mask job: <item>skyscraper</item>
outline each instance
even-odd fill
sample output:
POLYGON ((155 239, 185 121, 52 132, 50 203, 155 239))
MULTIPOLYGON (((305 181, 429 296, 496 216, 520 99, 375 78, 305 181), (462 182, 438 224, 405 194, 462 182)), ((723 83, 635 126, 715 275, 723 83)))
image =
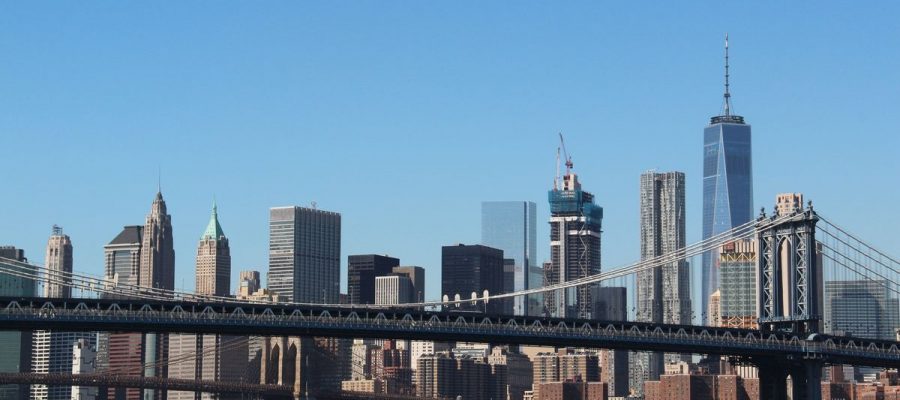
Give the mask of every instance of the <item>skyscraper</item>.
POLYGON ((425 297, 425 272, 424 268, 417 266, 399 266, 392 269, 392 273, 395 274, 407 276, 410 280, 412 286, 414 301, 412 302, 424 302, 425 297))
POLYGON ((340 269, 341 217, 340 213, 295 206, 270 208, 269 270, 267 287, 288 301, 314 303, 338 303, 340 291, 340 269))
POLYGON ((246 271, 241 271, 239 277, 238 294, 237 292, 238 298, 248 298, 258 290, 260 289, 260 272, 255 270, 248 270, 246 271))
MULTIPOLYGON (((169 378, 198 379, 213 381, 232 381, 241 379, 247 362, 248 346, 248 337, 211 334, 202 335, 188 334, 169 334, 168 351, 169 359, 180 359, 182 362, 170 364, 168 374, 169 378), (191 357, 195 352, 197 356, 191 357)), ((231 263, 229 242, 218 220, 217 207, 214 203, 209 223, 199 241, 196 260, 196 294, 224 297, 230 296, 231 263)), ((197 398, 193 392, 169 391, 167 400, 192 400, 197 398)), ((229 397, 206 393, 199 395, 201 400, 222 399, 229 397)))
MULTIPOLYGON (((125 226, 121 232, 104 247, 105 263, 105 279, 113 284, 120 287, 116 292, 127 292, 126 288, 138 286, 144 226, 125 226)), ((100 334, 97 347, 97 357, 96 362, 98 370, 109 370, 128 371, 129 374, 140 375, 144 346, 141 333, 104 333, 100 334)), ((108 393, 111 398, 133 400, 141 400, 141 390, 136 388, 111 388, 108 393)), ((113 297, 106 293, 103 297, 113 297)), ((120 296, 127 297, 127 293, 120 296)))
MULTIPOLYGON (((751 126, 746 124, 743 117, 732 114, 731 100, 729 82, 728 39, 726 34, 725 47, 725 85, 723 115, 712 117, 709 125, 704 129, 702 239, 706 239, 748 222, 752 220, 752 194, 751 126)), ((715 252, 707 252, 702 255, 702 271, 701 292, 702 310, 707 310, 709 297, 718 287, 718 275, 715 252)))
POLYGON ((375 278, 381 276, 386 276, 391 274, 393 268, 399 266, 399 259, 387 256, 372 254, 364 255, 352 255, 348 256, 348 293, 351 304, 375 304, 375 278))
POLYGON ((882 280, 836 280, 825 282, 824 295, 824 308, 827 333, 841 332, 856 337, 886 340, 894 340, 897 330, 900 326, 900 312, 897 295, 891 291, 892 283, 882 280))
MULTIPOLYGON (((629 352, 625 350, 605 350, 600 350, 601 381, 607 383, 610 396, 627 396, 629 387, 629 352)), ((592 298, 594 302, 593 315, 595 319, 603 321, 627 321, 627 291, 625 287, 596 287, 592 298)))
MULTIPOLYGON (((562 178, 562 188, 558 187, 555 180, 553 189, 548 194, 551 212, 550 227, 551 263, 544 271, 546 284, 551 285, 569 281, 600 273, 601 265, 601 234, 603 209, 594 203, 594 195, 582 189, 576 174, 570 171, 572 161, 567 161, 567 172, 562 178)), ((544 299, 546 312, 555 317, 567 317, 590 318, 592 305, 591 294, 593 285, 583 285, 576 288, 572 288, 545 294, 544 299)))
MULTIPOLYGON (((530 279, 530 267, 537 265, 536 250, 536 206, 534 202, 520 201, 491 201, 482 203, 482 235, 481 244, 503 250, 505 258, 514 260, 513 285, 513 292, 542 286, 542 281, 533 282, 530 279)), ((513 298, 513 315, 529 315, 528 303, 525 297, 513 298)))
POLYGON ((196 262, 196 293, 217 296, 228 296, 230 292, 231 262, 229 242, 222 229, 217 216, 217 208, 214 203, 209 224, 200 239, 198 246, 196 262))
MULTIPOLYGON (((640 205, 641 261, 648 260, 674 252, 685 247, 685 175, 680 172, 645 172, 640 179, 640 205)), ((637 309, 636 320, 644 322, 687 324, 691 323, 691 308, 689 274, 686 260, 682 260, 638 272, 636 297, 637 309)), ((631 373, 636 377, 632 387, 638 390, 643 387, 643 380, 656 380, 663 371, 663 361, 662 353, 635 353, 634 362, 642 364, 633 368, 631 373)))
MULTIPOLYGON (((138 278, 140 287, 149 288, 174 290, 175 260, 171 216, 167 214, 166 204, 159 189, 151 206, 150 212, 146 217, 142 235, 141 258, 138 278)), ((167 364, 162 362, 168 351, 168 334, 146 333, 143 340, 144 348, 144 377, 167 377, 167 364)), ((144 399, 165 399, 164 391, 151 389, 144 389, 144 399)))
POLYGON ((375 278, 375 299, 374 304, 398 304, 411 303, 415 301, 412 282, 407 276, 399 274, 393 274, 386 276, 380 276, 375 278))
MULTIPOLYGON (((97 333, 93 332, 71 332, 38 330, 34 332, 32 351, 32 373, 67 373, 72 371, 72 353, 73 345, 79 341, 83 341, 92 347, 96 346, 97 333)), ((65 282, 71 282, 70 274, 73 267, 73 246, 70 238, 62 232, 61 228, 54 224, 52 233, 48 241, 46 252, 45 265, 48 270, 49 280, 44 287, 44 297, 65 298, 71 298, 71 287, 67 286, 65 282)), ((71 400, 72 387, 64 386, 31 385, 31 400, 71 400)))
MULTIPOLYGON (((0 331, 0 372, 9 373, 25 373, 31 370, 32 332, 6 331, 0 331)), ((31 297, 35 296, 36 288, 34 280, 0 272, 0 296, 14 296, 31 297)), ((29 394, 29 385, 0 385, 0 400, 15 400, 27 398, 29 394)), ((24 251, 11 246, 0 246, 0 257, 11 261, 0 260, 0 263, 27 262, 24 251)))
MULTIPOLYGON (((442 246, 442 294, 453 300, 457 294, 462 299, 470 299, 473 293, 480 298, 485 290, 491 295, 503 293, 502 281, 503 273, 503 251, 501 250, 481 245, 467 245, 460 244, 451 246, 442 246)), ((487 306, 479 302, 476 309, 497 313, 501 311, 502 305, 491 301, 487 306)), ((470 308, 468 303, 459 304, 459 308, 470 308)))
POLYGON ((45 267, 51 275, 52 280, 46 283, 43 296, 53 298, 67 298, 71 297, 71 287, 63 284, 72 280, 68 274, 72 273, 73 264, 73 249, 71 241, 68 235, 63 234, 62 229, 55 224, 46 249, 45 267))
POLYGON ((721 326, 739 328, 754 329, 758 327, 757 318, 756 268, 757 260, 756 249, 757 245, 755 240, 739 240, 726 243, 722 246, 719 256, 719 270, 721 278, 719 312, 718 318, 721 326))
POLYGON ((139 284, 144 287, 174 290, 175 254, 173 244, 171 216, 167 214, 166 204, 160 191, 158 191, 152 204, 150 213, 146 217, 142 235, 142 245, 139 278, 139 284))

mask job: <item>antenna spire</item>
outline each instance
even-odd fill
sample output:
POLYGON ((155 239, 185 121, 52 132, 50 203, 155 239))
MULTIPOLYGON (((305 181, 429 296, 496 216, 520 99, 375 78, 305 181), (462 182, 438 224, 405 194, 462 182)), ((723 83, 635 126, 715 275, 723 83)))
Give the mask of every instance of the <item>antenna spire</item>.
POLYGON ((728 33, 726 33, 725 38, 725 81, 724 104, 724 117, 731 117, 731 112, 729 80, 729 56, 728 49, 729 51, 728 40, 728 33))

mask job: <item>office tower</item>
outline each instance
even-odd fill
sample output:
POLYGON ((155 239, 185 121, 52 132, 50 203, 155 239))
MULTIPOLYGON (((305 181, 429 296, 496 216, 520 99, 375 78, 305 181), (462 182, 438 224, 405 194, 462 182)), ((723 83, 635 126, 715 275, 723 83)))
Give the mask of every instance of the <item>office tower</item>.
POLYGON ((247 271, 241 271, 239 275, 238 296, 240 298, 248 298, 258 290, 260 289, 260 271, 249 270, 247 271))
MULTIPOLYGON (((182 361, 169 364, 168 378, 197 379, 209 381, 236 381, 241 379, 248 360, 247 355, 249 351, 248 338, 243 336, 208 334, 204 335, 186 334, 170 334, 168 338, 168 358, 182 361)), ((196 260, 196 293, 201 295, 230 297, 230 286, 231 264, 229 242, 218 220, 217 207, 214 203, 209 223, 199 241, 196 260)), ((167 400, 193 400, 198 398, 194 392, 176 391, 169 391, 167 400)), ((201 393, 199 399, 225 399, 229 396, 201 393)))
MULTIPOLYGON (((702 236, 704 240, 751 221, 752 217, 752 184, 751 127, 745 122, 743 117, 732 114, 731 100, 729 83, 728 40, 726 35, 725 46, 725 84, 723 114, 711 118, 710 124, 704 130, 703 183, 702 236)), ((716 259, 714 251, 702 254, 701 310, 708 310, 708 298, 718 287, 719 280, 715 263, 716 259)))
MULTIPOLYGON (((128 297, 127 293, 139 284, 140 265, 144 226, 125 226, 119 234, 104 247, 105 271, 105 279, 117 287, 116 292, 123 294, 116 296, 104 294, 103 297, 128 297)), ((104 333, 99 334, 96 363, 98 370, 107 370, 126 371, 127 374, 140 375, 143 361, 143 346, 142 334, 136 333, 104 333)), ((136 388, 117 388, 108 390, 108 395, 112 398, 121 398, 129 400, 141 400, 141 390, 136 388)))
MULTIPOLYGON (((545 285, 552 285, 569 281, 600 273, 601 265, 601 234, 603 209, 594 203, 594 195, 583 190, 576 174, 570 171, 572 162, 567 159, 567 172, 562 178, 562 187, 557 186, 558 180, 554 182, 554 188, 548 193, 551 215, 550 224, 551 261, 549 268, 545 266, 545 285)), ((552 317, 566 317, 591 318, 591 287, 596 285, 583 285, 578 287, 548 293, 544 295, 545 308, 552 317)))
MULTIPOLYGON (((34 332, 32 350, 32 372, 41 374, 54 373, 69 373, 72 369, 72 355, 73 345, 79 341, 83 341, 92 347, 96 346, 96 340, 97 334, 92 332, 71 332, 39 330, 34 332)), ((65 298, 71 298, 71 287, 64 284, 71 281, 69 274, 73 271, 73 248, 70 238, 62 232, 61 228, 54 225, 53 230, 47 245, 45 263, 50 279, 44 287, 44 297, 65 298)), ((69 400, 72 393, 72 388, 68 386, 31 385, 31 400, 69 400)))
POLYGON ((384 276, 391 274, 393 268, 399 266, 399 259, 375 254, 369 254, 365 255, 354 255, 348 256, 348 293, 351 304, 375 304, 375 277, 384 276))
POLYGON ((412 302, 425 302, 425 272, 424 268, 417 266, 399 266, 392 269, 392 273, 396 275, 403 275, 409 278, 412 286, 414 301, 412 302))
MULTIPOLYGON (((104 247, 105 271, 105 279, 114 285, 131 286, 137 286, 139 283, 139 272, 143 239, 143 226, 125 226, 121 232, 111 241, 104 247)), ((111 296, 107 294, 103 296, 111 296)))
POLYGON ((278 294, 288 302, 323 303, 338 303, 340 290, 340 267, 341 217, 340 213, 295 206, 270 208, 270 221, 268 289, 278 294))
POLYGON ((215 296, 230 296, 231 260, 229 242, 222 229, 217 216, 217 208, 214 203, 209 224, 200 239, 198 246, 196 261, 196 293, 215 296))
POLYGON ((166 204, 160 191, 158 191, 152 204, 150 213, 146 217, 145 223, 142 234, 142 243, 139 273, 139 283, 141 287, 174 290, 175 254, 173 244, 171 216, 167 214, 166 204))
MULTIPOLYGON (((684 248, 686 243, 685 232, 685 175, 680 172, 667 172, 659 173, 650 171, 640 175, 640 210, 641 260, 645 261, 669 254, 684 248)), ((689 274, 687 260, 679 260, 638 272, 636 300, 637 307, 636 320, 642 322, 678 324, 691 324, 691 308, 689 274)), ((643 380, 656 380, 663 371, 664 361, 663 354, 658 352, 650 353, 633 353, 632 378, 632 389, 639 390, 643 388, 643 380)), ((679 356, 672 355, 673 360, 679 356)))
POLYGON ((390 275, 388 276, 380 276, 375 278, 375 300, 374 304, 396 304, 413 303, 415 299, 413 286, 409 278, 404 275, 390 275))
POLYGON ((900 314, 897 295, 891 291, 891 283, 884 280, 837 280, 825 282, 825 299, 824 306, 826 326, 826 332, 830 334, 840 332, 856 337, 872 339, 893 340, 900 324, 900 314))
MULTIPOLYGON (((452 300, 458 295, 460 299, 470 299, 474 295, 481 298, 486 290, 490 296, 503 293, 502 283, 503 271, 503 251, 501 250, 481 245, 459 245, 442 247, 442 294, 452 300)), ((490 313, 497 313, 501 311, 502 304, 491 302, 487 304, 478 303, 475 307, 466 302, 459 304, 459 308, 466 308, 480 310, 485 310, 490 313)))
POLYGON ((721 315, 722 311, 721 302, 721 289, 718 289, 710 295, 710 298, 708 302, 708 309, 706 312, 708 317, 707 319, 709 326, 713 326, 715 327, 722 326, 722 322, 721 315))
MULTIPOLYGON (((512 287, 508 292, 517 291, 538 287, 542 284, 540 280, 536 282, 531 282, 530 267, 537 265, 536 252, 536 206, 535 202, 519 201, 492 201, 482 203, 482 231, 481 244, 502 250, 506 258, 513 260, 512 287)), ((511 307, 514 315, 529 315, 528 302, 525 297, 512 298, 511 307)))
POLYGON ((413 340, 410 347, 411 351, 410 360, 411 368, 415 371, 418 366, 418 361, 423 355, 440 353, 441 352, 449 352, 453 346, 453 343, 428 341, 421 341, 413 340))
MULTIPOLYGON (((510 400, 522 400, 525 391, 531 390, 533 382, 533 368, 532 363, 527 356, 516 351, 507 346, 493 346, 487 362, 491 365, 502 365, 506 367, 506 382, 508 386, 504 392, 507 393, 510 400)), ((506 395, 496 398, 506 398, 506 395)))
MULTIPOLYGON (((96 351, 89 341, 81 339, 74 343, 71 351, 72 361, 72 367, 70 372, 73 374, 89 374, 95 372, 95 367, 96 351)), ((95 399, 98 393, 98 388, 89 386, 76 386, 71 386, 71 400, 91 400, 95 399)))
POLYGON ((71 287, 65 283, 71 283, 71 279, 70 275, 73 267, 73 249, 71 241, 68 235, 63 234, 62 229, 54 224, 53 230, 46 249, 45 267, 48 271, 50 278, 44 289, 44 297, 55 298, 67 298, 71 297, 71 287))
POLYGON ((756 283, 757 245, 755 240, 739 240, 726 243, 721 247, 719 254, 719 273, 721 278, 718 321, 720 326, 753 329, 757 329, 757 302, 756 283))
POLYGON ((455 359, 447 352, 440 352, 421 356, 417 361, 416 380, 416 396, 420 398, 449 398, 455 396, 455 381, 454 383, 456 364, 455 359))
MULTIPOLYGON (((544 294, 533 294, 526 297, 528 313, 529 316, 544 316, 544 294)), ((545 263, 541 265, 529 266, 529 282, 533 283, 532 288, 539 288, 543 286, 545 277, 543 265, 547 265, 550 263, 545 263)))
MULTIPOLYGON (((139 270, 139 285, 144 288, 174 290, 175 258, 171 217, 167 212, 166 204, 160 191, 158 190, 149 213, 146 217, 142 235, 141 258, 139 270)), ((143 340, 144 348, 144 362, 145 366, 143 373, 145 377, 167 377, 167 365, 162 363, 168 351, 167 334, 146 333, 143 340)), ((165 399, 164 391, 151 389, 144 389, 144 399, 165 399)))
MULTIPOLYGON (((31 370, 32 332, 6 331, 0 331, 0 373, 26 373, 31 370)), ((11 296, 32 297, 36 295, 35 280, 0 272, 0 296, 11 296)), ((15 400, 27 398, 29 394, 29 385, 0 385, 0 400, 15 400)), ((24 251, 11 246, 0 246, 0 263, 28 263, 24 251)))
MULTIPOLYGON (((601 382, 606 382, 610 396, 627 396, 629 388, 629 352, 624 350, 604 350, 600 351, 601 382)), ((593 295, 594 305, 593 314, 595 319, 603 321, 627 321, 627 291, 625 287, 596 287, 593 295)))

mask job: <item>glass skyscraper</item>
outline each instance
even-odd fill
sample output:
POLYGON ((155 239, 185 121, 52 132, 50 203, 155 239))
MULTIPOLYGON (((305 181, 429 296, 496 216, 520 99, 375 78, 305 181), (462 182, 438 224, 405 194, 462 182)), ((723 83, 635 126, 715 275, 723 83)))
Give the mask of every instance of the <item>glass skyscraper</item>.
MULTIPOLYGON (((536 206, 535 202, 519 201, 492 201, 482 203, 482 244, 502 250, 505 258, 514 260, 513 290, 518 291, 542 286, 542 276, 535 279, 530 272, 532 267, 536 265, 536 206)), ((538 310, 529 310, 528 303, 524 297, 514 298, 513 310, 515 315, 530 315, 538 310)))
MULTIPOLYGON (((724 111, 722 115, 712 117, 710 123, 704 130, 702 239, 706 239, 750 221, 752 217, 752 194, 751 126, 746 124, 743 117, 731 114, 728 65, 728 42, 726 36, 725 53, 725 80, 724 111)), ((708 252, 702 256, 701 310, 707 310, 710 295, 718 288, 718 273, 715 254, 708 252)))

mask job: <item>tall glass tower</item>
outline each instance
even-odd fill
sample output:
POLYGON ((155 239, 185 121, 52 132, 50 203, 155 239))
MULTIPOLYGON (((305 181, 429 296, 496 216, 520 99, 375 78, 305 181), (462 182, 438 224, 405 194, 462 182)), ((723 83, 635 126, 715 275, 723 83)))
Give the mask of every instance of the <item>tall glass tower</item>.
MULTIPOLYGON (((513 290, 518 291, 538 287, 542 285, 542 279, 530 279, 531 267, 536 266, 536 203, 527 201, 492 201, 482 203, 482 244, 488 246, 503 250, 505 258, 514 260, 513 290)), ((514 298, 513 310, 515 315, 532 315, 531 311, 537 312, 539 310, 528 310, 528 303, 524 297, 514 298)))
MULTIPOLYGON (((702 238, 706 239, 750 221, 752 217, 752 174, 751 151, 751 129, 742 116, 732 114, 729 86, 728 39, 726 34, 725 45, 725 85, 723 114, 711 118, 710 124, 704 130, 703 199, 703 211, 702 238)), ((702 311, 708 309, 709 296, 718 288, 717 258, 711 251, 703 254, 701 292, 702 311)), ((704 313, 703 323, 707 322, 708 317, 704 313)))

